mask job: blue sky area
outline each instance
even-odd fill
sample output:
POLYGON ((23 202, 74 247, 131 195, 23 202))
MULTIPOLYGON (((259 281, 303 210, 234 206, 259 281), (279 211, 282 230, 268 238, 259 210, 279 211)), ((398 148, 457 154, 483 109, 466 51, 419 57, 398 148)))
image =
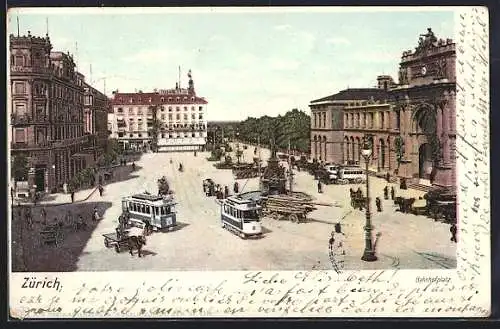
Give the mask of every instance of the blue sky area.
POLYGON ((192 70, 197 93, 209 101, 209 119, 243 119, 248 116, 275 115, 297 108, 308 111, 308 104, 311 100, 335 93, 348 87, 370 87, 376 85, 376 75, 389 74, 396 78, 401 52, 415 48, 419 37, 430 26, 438 38, 454 38, 454 15, 452 9, 430 11, 417 8, 412 11, 373 11, 361 8, 359 12, 343 11, 280 11, 222 12, 203 10, 197 12, 156 10, 139 13, 135 10, 114 11, 110 9, 81 12, 70 10, 53 10, 9 11, 7 32, 17 34, 17 17, 21 34, 31 31, 31 35, 44 36, 48 27, 54 50, 74 53, 79 70, 99 89, 103 91, 106 76, 106 92, 109 96, 113 90, 128 92, 173 88, 178 78, 178 67, 181 66, 181 77, 183 86, 187 85, 186 71, 192 70))

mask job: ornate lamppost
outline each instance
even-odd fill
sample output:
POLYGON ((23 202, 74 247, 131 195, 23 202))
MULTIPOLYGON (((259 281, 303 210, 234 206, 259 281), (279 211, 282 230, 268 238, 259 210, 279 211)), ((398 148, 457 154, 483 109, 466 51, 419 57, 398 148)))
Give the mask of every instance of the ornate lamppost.
POLYGON ((371 222, 370 201, 369 178, 368 171, 368 167, 369 161, 372 155, 372 148, 367 139, 365 139, 364 145, 361 153, 365 161, 366 185, 366 191, 367 195, 366 200, 366 214, 365 212, 366 219, 364 228, 365 238, 365 248, 361 260, 369 262, 376 261, 377 257, 375 254, 374 245, 372 239, 372 232, 373 228, 371 222))

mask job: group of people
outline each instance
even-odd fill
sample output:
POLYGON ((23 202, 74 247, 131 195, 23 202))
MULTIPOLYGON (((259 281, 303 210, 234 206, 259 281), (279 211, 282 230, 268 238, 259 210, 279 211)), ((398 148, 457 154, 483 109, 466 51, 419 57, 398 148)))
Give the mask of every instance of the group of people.
MULTIPOLYGON (((213 181, 209 180, 205 180, 203 183, 203 190, 206 196, 215 196, 217 200, 218 199, 225 199, 229 197, 230 195, 230 191, 228 186, 227 185, 223 186, 219 184, 215 184, 213 181)), ((233 190, 235 194, 239 194, 239 186, 238 182, 235 182, 233 186, 233 190)))
MULTIPOLYGON (((50 223, 48 220, 48 215, 46 210, 44 207, 40 209, 40 222, 42 226, 57 225, 61 227, 61 228, 65 226, 72 227, 76 230, 84 229, 88 227, 87 223, 84 219, 81 213, 74 217, 70 209, 66 213, 63 218, 54 217, 50 223)), ((19 218, 24 218, 26 226, 29 230, 34 230, 34 222, 32 208, 30 207, 24 207, 18 206, 18 214, 19 218)), ((97 222, 100 218, 100 216, 97 208, 94 208, 92 215, 92 222, 97 222)))

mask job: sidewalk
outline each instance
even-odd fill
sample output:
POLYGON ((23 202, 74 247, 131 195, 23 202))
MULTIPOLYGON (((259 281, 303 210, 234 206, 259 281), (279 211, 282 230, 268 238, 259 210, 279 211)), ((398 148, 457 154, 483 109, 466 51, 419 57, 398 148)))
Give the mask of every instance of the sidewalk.
MULTIPOLYGON (((66 193, 53 193, 55 194, 50 194, 46 196, 41 200, 37 202, 37 206, 56 206, 67 205, 72 204, 71 199, 71 193, 64 194, 66 193)), ((75 201, 73 204, 84 202, 88 200, 92 195, 98 191, 98 189, 96 186, 95 188, 83 190, 75 192, 75 201)), ((24 201, 20 201, 14 200, 14 206, 19 204, 24 206, 28 205, 33 207, 33 202, 24 201)))

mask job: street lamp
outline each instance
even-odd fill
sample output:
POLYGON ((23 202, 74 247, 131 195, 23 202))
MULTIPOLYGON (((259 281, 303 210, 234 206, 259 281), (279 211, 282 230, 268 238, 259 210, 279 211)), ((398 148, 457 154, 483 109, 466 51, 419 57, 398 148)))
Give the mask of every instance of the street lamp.
POLYGON ((365 248, 361 260, 369 262, 376 261, 377 259, 373 246, 372 237, 372 232, 373 228, 371 224, 370 199, 369 181, 368 168, 369 161, 372 154, 372 149, 368 142, 369 141, 365 141, 363 148, 361 151, 361 153, 365 161, 366 183, 366 191, 367 195, 366 200, 366 220, 364 228, 365 236, 365 248))

